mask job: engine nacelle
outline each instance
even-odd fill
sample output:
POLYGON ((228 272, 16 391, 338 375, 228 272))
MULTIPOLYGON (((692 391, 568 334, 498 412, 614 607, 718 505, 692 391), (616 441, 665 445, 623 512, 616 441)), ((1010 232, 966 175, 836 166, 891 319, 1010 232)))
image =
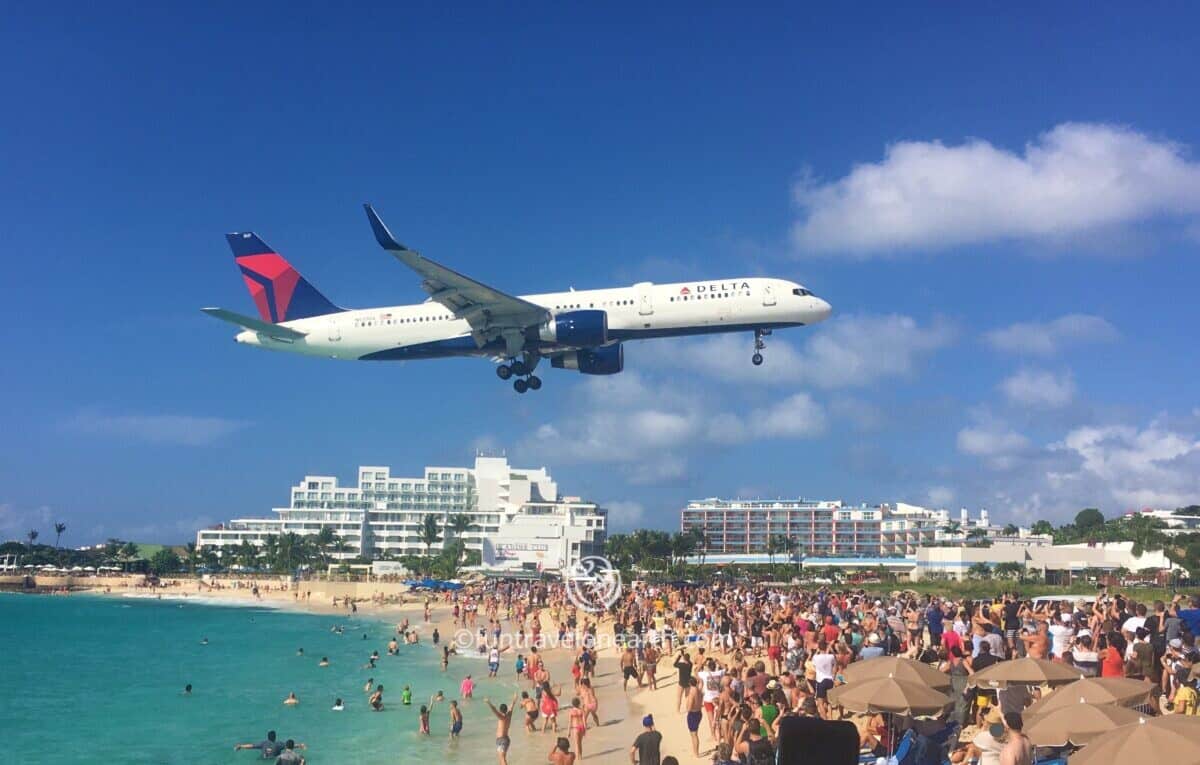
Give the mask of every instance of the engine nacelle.
POLYGON ((539 336, 542 341, 559 344, 564 346, 585 347, 602 346, 609 342, 606 311, 600 310, 575 310, 559 313, 540 328, 539 336))
POLYGON ((613 345, 564 353, 553 357, 550 364, 555 368, 576 370, 583 374, 596 375, 608 375, 620 373, 623 369, 623 345, 618 343, 613 345))

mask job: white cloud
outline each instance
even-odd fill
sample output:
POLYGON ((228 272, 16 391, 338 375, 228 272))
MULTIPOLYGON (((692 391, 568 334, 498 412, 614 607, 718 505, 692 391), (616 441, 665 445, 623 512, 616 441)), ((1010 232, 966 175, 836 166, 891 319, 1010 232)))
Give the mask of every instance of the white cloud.
POLYGON ((158 444, 197 446, 209 445, 245 427, 249 423, 225 418, 182 415, 142 415, 136 414, 116 415, 84 410, 62 423, 62 428, 71 432, 158 444))
POLYGON ((965 454, 984 458, 993 469, 1000 470, 1006 469, 1012 465, 1016 457, 1030 445, 1029 439, 1013 430, 1002 422, 993 418, 985 418, 981 423, 974 426, 962 428, 957 434, 956 441, 958 450, 965 454))
POLYGON ((987 333, 984 338, 994 349, 1005 352, 1046 356, 1056 355, 1068 346, 1107 342, 1117 339, 1119 333, 1109 322, 1098 316, 1083 314, 1068 314, 1048 322, 1030 322, 1016 323, 987 333))
POLYGON ((1073 482, 1098 483, 1106 488, 1110 495, 1125 508, 1144 507, 1173 507, 1194 503, 1200 495, 1200 441, 1193 435, 1180 434, 1152 423, 1144 429, 1118 425, 1078 428, 1069 432, 1062 442, 1050 447, 1077 455, 1081 462, 1075 472, 1053 474, 1052 479, 1061 486, 1073 482))
POLYGON ((956 493, 953 488, 945 486, 931 486, 926 493, 929 505, 934 508, 945 508, 955 501, 956 493))
POLYGON ((988 474, 967 473, 958 491, 971 502, 986 505, 1001 517, 1008 517, 1026 524, 1041 517, 1060 522, 1070 518, 1083 507, 1098 507, 1110 517, 1131 509, 1146 507, 1172 508, 1200 502, 1200 439, 1195 432, 1165 425, 1161 418, 1140 427, 1124 424, 1098 424, 1072 428, 1061 438, 1039 446, 1013 441, 990 450, 984 446, 967 452, 976 453, 993 469, 988 474), (993 453, 1001 454, 997 464, 993 453))
POLYGON ((696 448, 760 440, 811 438, 824 432, 827 423, 822 408, 806 393, 796 393, 771 404, 741 412, 724 409, 701 394, 666 385, 651 384, 637 372, 631 370, 617 376, 585 379, 580 385, 564 420, 539 424, 516 448, 522 459, 615 465, 630 483, 651 484, 678 480, 686 476, 688 452, 696 448))
POLYGON ((888 146, 881 162, 856 165, 846 177, 822 185, 806 178, 793 191, 802 216, 792 233, 801 252, 838 253, 861 257, 903 250, 934 249, 1011 239, 1053 241, 1152 219, 1193 216, 1200 211, 1200 164, 1188 161, 1184 147, 1120 126, 1091 123, 1061 123, 1016 153, 976 138, 952 147, 937 141, 903 141, 888 146))
POLYGON ((868 386, 883 379, 913 377, 924 357, 953 342, 956 332, 950 324, 938 318, 923 326, 910 316, 896 314, 884 315, 860 314, 844 316, 815 328, 801 350, 776 335, 768 338, 764 365, 756 368, 748 361, 753 348, 749 335, 718 335, 656 346, 643 362, 664 367, 689 369, 702 375, 727 382, 764 384, 809 385, 827 389, 868 386))
POLYGON ((641 503, 634 501, 624 501, 616 500, 603 503, 603 507, 608 510, 608 530, 634 529, 641 524, 645 515, 645 508, 641 503))
POLYGON ((1005 379, 999 386, 1010 402, 1019 405, 1043 408, 1058 408, 1067 405, 1074 399, 1076 388, 1072 375, 1068 372, 1058 375, 1044 370, 1024 369, 1005 379))

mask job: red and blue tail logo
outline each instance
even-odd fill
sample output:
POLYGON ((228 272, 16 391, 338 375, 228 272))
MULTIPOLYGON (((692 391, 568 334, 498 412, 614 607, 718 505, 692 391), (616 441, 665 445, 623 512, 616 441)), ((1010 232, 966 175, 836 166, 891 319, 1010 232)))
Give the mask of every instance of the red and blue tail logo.
POLYGON ((269 247, 254 233, 228 233, 227 238, 246 284, 263 320, 274 323, 340 312, 344 310, 333 304, 280 255, 269 247))

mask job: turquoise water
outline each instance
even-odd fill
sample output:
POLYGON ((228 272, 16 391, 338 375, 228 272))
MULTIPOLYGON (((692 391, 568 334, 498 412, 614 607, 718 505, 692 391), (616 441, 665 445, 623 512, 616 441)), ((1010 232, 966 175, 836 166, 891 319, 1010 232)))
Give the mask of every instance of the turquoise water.
POLYGON ((268 728, 307 744, 310 763, 494 762, 494 721, 481 698, 509 699, 515 687, 510 681, 481 681, 487 665, 474 658, 452 659, 449 674, 441 672, 439 656, 424 633, 419 646, 401 646, 401 657, 386 656, 386 645, 394 626, 371 620, 145 598, 60 597, 0 593, 0 763, 259 763, 258 752, 233 752, 234 743, 262 740, 268 728), (465 740, 449 743, 446 705, 439 705, 432 718, 433 737, 417 735, 417 707, 441 688, 453 699, 463 676, 470 671, 479 682, 475 701, 462 704, 466 721, 465 740), (370 711, 362 688, 369 676, 385 686, 385 711, 370 711), (400 691, 406 683, 414 687, 414 707, 400 705, 400 691), (361 669, 373 649, 382 654, 376 670, 361 669), (281 701, 294 691, 302 704, 286 708, 281 701), (338 714, 329 709, 339 695, 347 704, 338 714), (329 631, 335 623, 347 627, 341 636, 329 631), (321 656, 329 656, 331 667, 317 667, 321 656), (188 682, 195 688, 189 697, 181 692, 188 682))

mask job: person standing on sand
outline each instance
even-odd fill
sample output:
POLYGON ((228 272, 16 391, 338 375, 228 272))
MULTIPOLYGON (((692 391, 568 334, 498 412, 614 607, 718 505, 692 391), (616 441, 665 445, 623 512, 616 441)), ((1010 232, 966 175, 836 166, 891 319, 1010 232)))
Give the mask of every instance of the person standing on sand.
POLYGON ((693 665, 689 655, 685 647, 680 647, 679 652, 674 662, 674 666, 678 671, 678 681, 676 699, 676 707, 678 712, 682 702, 684 691, 689 684, 692 677, 692 671, 693 665))
POLYGON ((630 762, 634 765, 661 765, 661 751, 662 734, 654 729, 654 721, 652 715, 646 715, 642 721, 644 730, 635 740, 630 750, 630 762))
POLYGON ((568 728, 570 735, 574 736, 577 753, 580 758, 584 757, 582 742, 586 732, 587 713, 584 709, 580 698, 574 697, 569 711, 568 728))
MULTIPOLYGON (((690 679, 684 694, 684 701, 686 712, 686 722, 690 737, 694 756, 699 758, 699 742, 698 731, 703 717, 704 701, 704 695, 695 679, 690 679)), ((714 714, 713 724, 716 723, 714 714)), ((714 740, 718 737, 714 733, 714 740)))
POLYGON ((627 645, 620 658, 620 665, 623 677, 623 690, 627 690, 627 686, 630 679, 637 679, 638 687, 642 688, 642 683, 637 671, 636 664, 636 656, 632 646, 627 645))
MULTIPOLYGON (((502 703, 499 708, 495 707, 487 697, 484 701, 497 719, 496 734, 496 741, 498 765, 507 765, 507 753, 511 743, 509 733, 513 711, 510 705, 502 703)), ((516 705, 517 695, 513 696, 512 705, 516 705)))
POLYGON ((587 678, 583 678, 580 682, 580 692, 586 714, 585 719, 588 714, 594 719, 596 728, 601 725, 598 715, 598 701, 595 690, 592 686, 591 681, 587 678))

